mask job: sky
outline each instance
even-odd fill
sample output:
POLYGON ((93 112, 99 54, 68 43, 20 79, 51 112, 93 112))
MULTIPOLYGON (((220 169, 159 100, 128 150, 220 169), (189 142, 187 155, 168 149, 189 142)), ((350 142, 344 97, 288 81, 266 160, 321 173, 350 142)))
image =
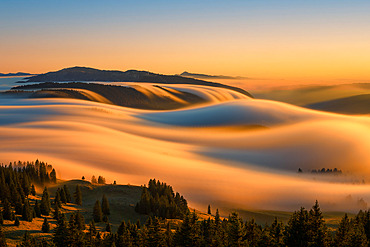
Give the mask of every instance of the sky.
POLYGON ((85 66, 106 69, 118 70, 137 69, 166 74, 177 74, 184 71, 220 75, 241 76, 260 79, 270 79, 289 80, 293 79, 330 81, 334 80, 363 81, 370 80, 370 1, 283 1, 242 1, 234 0, 222 1, 214 0, 199 1, 189 0, 185 1, 143 0, 112 1, 78 0, 70 1, 0 0, 0 73, 17 72, 43 73, 73 66, 85 66))

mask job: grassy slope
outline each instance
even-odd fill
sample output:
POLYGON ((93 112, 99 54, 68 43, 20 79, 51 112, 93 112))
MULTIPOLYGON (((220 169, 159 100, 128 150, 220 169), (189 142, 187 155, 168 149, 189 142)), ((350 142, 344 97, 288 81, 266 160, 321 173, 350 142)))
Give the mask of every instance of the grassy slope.
MULTIPOLYGON (((129 185, 94 185, 89 182, 81 180, 72 180, 68 181, 61 181, 56 185, 49 187, 49 194, 53 200, 56 189, 64 185, 67 185, 72 196, 75 190, 76 185, 80 185, 83 199, 82 207, 71 203, 63 206, 63 211, 69 219, 69 213, 79 210, 83 215, 87 224, 92 220, 92 210, 96 200, 101 201, 102 195, 105 194, 109 200, 111 212, 109 220, 112 225, 113 232, 115 232, 122 220, 135 222, 139 219, 142 224, 145 222, 148 216, 139 214, 135 212, 134 207, 140 199, 142 187, 129 185)), ((14 227, 14 221, 4 221, 4 225, 3 229, 6 235, 9 246, 15 246, 22 238, 25 231, 29 231, 32 236, 50 239, 51 233, 46 234, 41 232, 41 227, 43 222, 43 218, 37 218, 30 222, 20 221, 20 227, 14 227)), ((252 211, 241 210, 237 210, 242 218, 245 220, 255 219, 257 223, 263 225, 272 223, 275 217, 286 223, 291 215, 291 212, 275 211, 260 211, 256 210, 252 211)), ((326 212, 324 216, 328 226, 332 229, 336 228, 341 218, 345 214, 342 212, 326 212)), ((191 211, 195 210, 200 220, 208 219, 208 217, 214 218, 215 209, 212 212, 212 216, 195 209, 190 209, 191 211)), ((52 231, 56 225, 56 222, 51 215, 47 217, 52 231)), ((39 189, 37 197, 29 197, 32 205, 36 199, 41 200, 42 189, 39 189)), ((166 220, 170 221, 172 228, 175 229, 177 224, 181 222, 180 220, 166 220)), ((96 225, 99 230, 105 230, 106 223, 97 223, 96 225)))

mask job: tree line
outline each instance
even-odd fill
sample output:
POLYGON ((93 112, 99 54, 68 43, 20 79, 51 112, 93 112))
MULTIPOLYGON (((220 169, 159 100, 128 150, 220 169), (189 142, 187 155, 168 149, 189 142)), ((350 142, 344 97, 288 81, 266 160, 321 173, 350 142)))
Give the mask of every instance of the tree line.
MULTIPOLYGON (((112 232, 112 228, 108 218, 110 213, 109 200, 104 194, 101 201, 96 201, 93 210, 93 219, 87 226, 83 216, 79 211, 71 213, 68 219, 61 209, 63 204, 70 202, 80 205, 82 204, 82 194, 78 184, 72 196, 66 185, 57 189, 53 200, 51 199, 46 186, 43 191, 41 201, 36 201, 32 206, 27 197, 33 193, 31 182, 27 183, 27 178, 34 183, 40 183, 40 180, 33 180, 27 171, 38 171, 36 177, 40 178, 40 171, 44 172, 44 169, 36 168, 36 162, 27 169, 19 167, 14 169, 12 165, 0 167, 0 185, 14 184, 9 196, 1 197, 2 207, 0 215, 0 247, 7 246, 6 239, 1 226, 4 219, 13 220, 15 225, 19 224, 19 218, 13 218, 15 214, 22 215, 21 220, 30 221, 35 217, 42 217, 52 214, 53 218, 57 220, 56 226, 52 231, 52 240, 32 237, 29 232, 25 233, 20 246, 55 246, 59 247, 74 246, 139 246, 166 246, 170 247, 181 246, 293 246, 301 247, 308 246, 368 246, 370 242, 370 211, 361 211, 353 218, 344 215, 340 222, 338 229, 334 232, 330 231, 323 218, 322 212, 317 201, 309 211, 302 207, 293 213, 285 225, 275 218, 273 224, 262 226, 256 223, 254 219, 244 220, 235 212, 231 213, 228 218, 221 218, 218 209, 214 215, 205 220, 199 220, 197 214, 189 211, 186 200, 178 193, 174 193, 172 186, 154 179, 149 180, 148 187, 144 186, 141 198, 137 205, 138 209, 142 203, 149 210, 144 212, 150 215, 143 226, 139 221, 135 223, 122 221, 116 232, 112 232), (95 223, 105 221, 105 228, 101 230, 96 229, 95 223), (14 198, 20 198, 22 204, 17 206, 14 198), (175 223, 168 218, 181 219, 181 223, 175 223), (171 212, 178 212, 172 216, 171 212)), ((46 233, 51 231, 48 219, 44 217, 44 221, 40 230, 46 233)), ((210 205, 207 212, 211 214, 210 205)))

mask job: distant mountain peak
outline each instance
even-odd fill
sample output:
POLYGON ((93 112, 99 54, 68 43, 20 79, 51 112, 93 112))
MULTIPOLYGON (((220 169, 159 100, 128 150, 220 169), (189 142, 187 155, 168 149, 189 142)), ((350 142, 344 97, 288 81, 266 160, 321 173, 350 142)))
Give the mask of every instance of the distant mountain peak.
POLYGON ((238 76, 234 76, 216 75, 212 75, 196 73, 192 73, 185 71, 180 74, 180 76, 181 76, 193 78, 202 79, 247 79, 249 78, 238 76))
POLYGON ((17 72, 15 73, 0 73, 0 77, 4 77, 19 76, 30 76, 35 74, 33 74, 22 72, 17 72))
POLYGON ((73 67, 65 68, 58 71, 50 72, 30 77, 26 82, 69 82, 76 81, 80 82, 87 81, 118 82, 145 82, 152 83, 175 84, 190 84, 210 86, 217 87, 221 87, 236 91, 246 95, 252 97, 248 92, 240 88, 213 82, 206 81, 194 78, 186 77, 179 75, 165 75, 153 73, 148 71, 130 70, 125 71, 111 70, 102 70, 88 67, 77 66, 73 67))

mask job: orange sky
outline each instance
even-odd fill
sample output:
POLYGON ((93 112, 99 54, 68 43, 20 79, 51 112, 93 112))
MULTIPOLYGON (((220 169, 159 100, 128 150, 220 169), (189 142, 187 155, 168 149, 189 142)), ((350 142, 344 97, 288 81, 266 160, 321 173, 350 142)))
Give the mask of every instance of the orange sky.
POLYGON ((0 73, 21 71, 35 73, 41 73, 73 66, 85 66, 103 69, 116 69, 121 70, 136 69, 168 74, 175 74, 187 71, 198 73, 231 75, 273 80, 295 80, 303 82, 320 81, 324 82, 346 80, 352 81, 369 80, 370 56, 369 7, 365 0, 350 4, 346 0, 339 4, 334 4, 330 1, 308 5, 303 3, 264 1, 270 4, 245 3, 238 1, 231 1, 227 4, 219 2, 214 4, 191 1, 187 3, 172 3, 160 0, 156 6, 148 1, 120 3, 114 2, 105 5, 93 0, 89 6, 68 1, 64 4, 50 3, 42 5, 30 4, 25 1, 23 5, 7 3, 0 11, 0 23, 5 23, 0 29, 2 33, 0 41, 0 73))

